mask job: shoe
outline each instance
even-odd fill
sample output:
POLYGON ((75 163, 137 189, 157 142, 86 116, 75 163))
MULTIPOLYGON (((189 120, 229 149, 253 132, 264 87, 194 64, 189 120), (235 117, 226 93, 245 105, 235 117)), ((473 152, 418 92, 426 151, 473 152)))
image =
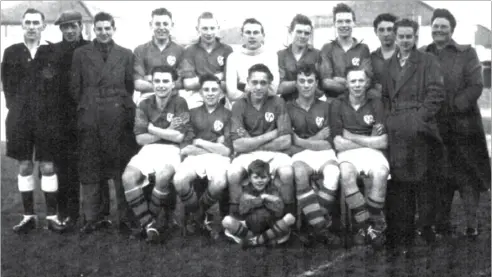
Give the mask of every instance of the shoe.
POLYGON ((478 237, 479 233, 477 228, 468 227, 465 231, 465 236, 471 239, 476 239, 478 237))
POLYGON ((241 240, 241 242, 240 244, 243 250, 249 248, 259 246, 258 239, 258 237, 256 236, 250 238, 241 240))
POLYGON ((227 239, 228 240, 235 243, 243 245, 241 244, 243 244, 243 240, 247 240, 246 239, 242 239, 238 237, 233 235, 226 229, 225 231, 224 229, 224 234, 227 239))
POLYGON ((86 221, 82 227, 81 226, 80 232, 86 234, 90 234, 97 230, 98 230, 98 228, 95 221, 86 221))
POLYGON ((339 237, 332 233, 327 229, 323 229, 319 232, 314 234, 314 236, 315 240, 324 244, 332 246, 340 246, 341 244, 341 240, 339 237))
POLYGON ((106 218, 103 219, 96 222, 95 223, 97 229, 108 229, 112 227, 113 225, 112 221, 106 218))
POLYGON ((353 239, 354 244, 357 245, 364 245, 366 242, 366 230, 364 228, 360 228, 354 236, 353 239))
POLYGON ((49 230, 60 234, 66 231, 67 227, 64 222, 59 219, 58 215, 57 215, 53 217, 50 216, 46 217, 47 225, 47 229, 49 230))
POLYGON ((13 227, 13 231, 16 233, 21 233, 26 234, 30 231, 34 229, 36 229, 38 219, 36 215, 24 215, 22 220, 16 225, 13 227))
POLYGON ((156 224, 155 219, 145 226, 146 240, 148 242, 152 243, 156 243, 160 241, 160 234, 157 228, 156 229, 156 224))
POLYGON ((367 238, 373 247, 373 248, 377 250, 382 249, 384 242, 384 240, 383 231, 371 225, 366 229, 367 238))
POLYGON ((75 228, 77 221, 77 220, 69 216, 68 216, 62 220, 62 223, 66 226, 67 230, 70 230, 75 228))

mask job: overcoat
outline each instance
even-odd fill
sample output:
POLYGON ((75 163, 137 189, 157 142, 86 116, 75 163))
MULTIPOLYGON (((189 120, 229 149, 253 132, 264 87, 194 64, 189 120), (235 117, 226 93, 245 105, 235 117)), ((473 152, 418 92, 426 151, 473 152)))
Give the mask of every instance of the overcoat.
POLYGON ((448 172, 451 182, 455 186, 470 184, 483 191, 491 187, 491 168, 481 115, 477 102, 483 91, 482 68, 476 52, 470 45, 459 45, 453 39, 445 48, 438 52, 434 43, 424 47, 420 50, 436 55, 440 63, 444 78, 444 83, 447 97, 442 112, 439 116, 439 127, 449 158, 449 168, 448 172))
POLYGON ((400 68, 399 53, 387 60, 382 80, 382 96, 385 109, 389 148, 389 158, 391 174, 393 180, 404 182, 420 182, 425 180, 426 175, 429 170, 436 170, 442 163, 444 149, 442 139, 439 133, 435 115, 439 112, 445 97, 443 83, 443 77, 437 59, 432 55, 413 49, 404 66, 400 68))
POLYGON ((94 41, 86 45, 78 48, 74 52, 72 64, 71 95, 77 104, 77 126, 79 138, 79 175, 82 183, 96 183, 103 179, 121 177, 121 172, 137 150, 133 129, 133 125, 135 113, 135 105, 132 99, 134 89, 133 82, 133 55, 131 51, 116 44, 113 45, 105 62, 102 54, 97 48, 94 41))

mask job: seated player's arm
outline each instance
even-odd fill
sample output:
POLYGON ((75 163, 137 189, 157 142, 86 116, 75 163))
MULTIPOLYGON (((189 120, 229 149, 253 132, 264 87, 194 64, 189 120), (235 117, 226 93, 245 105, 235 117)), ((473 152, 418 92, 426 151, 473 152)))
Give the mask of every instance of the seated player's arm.
POLYGON ((317 151, 325 150, 329 150, 332 149, 330 142, 326 140, 330 135, 330 131, 329 127, 325 127, 316 134, 313 136, 306 139, 300 138, 297 134, 293 134, 293 144, 300 147, 300 148, 312 150, 317 151))
POLYGON ((266 193, 261 195, 262 200, 263 199, 265 207, 271 211, 275 214, 275 216, 279 217, 283 215, 284 208, 284 204, 282 200, 278 195, 274 194, 266 194, 266 193))
POLYGON ((184 156, 196 156, 198 155, 210 153, 208 150, 189 144, 191 145, 188 145, 182 149, 181 150, 181 155, 184 156))
POLYGON ((290 134, 287 134, 280 136, 262 145, 258 148, 258 150, 269 151, 273 151, 280 152, 288 148, 289 148, 292 143, 290 134))
POLYGON ((233 146, 236 151, 236 152, 241 153, 255 151, 261 146, 273 140, 278 137, 278 133, 277 129, 271 131, 261 135, 254 137, 241 137, 233 141, 233 146))
POLYGON ((165 129, 157 127, 152 124, 149 124, 148 128, 148 132, 161 138, 162 139, 173 142, 177 143, 181 143, 182 142, 184 138, 184 134, 177 130, 175 130, 170 124, 170 128, 165 129))
POLYGON ((361 148, 365 147, 363 146, 358 144, 339 135, 336 135, 334 139, 334 143, 335 149, 339 152, 341 152, 353 149, 361 148))
POLYGON ((351 140, 351 141, 364 147, 367 147, 377 149, 386 149, 388 145, 388 141, 387 136, 388 135, 384 134, 376 136, 369 136, 354 134, 348 131, 349 130, 344 130, 343 133, 343 137, 346 139, 351 140))
POLYGON ((221 143, 217 142, 213 142, 201 139, 195 139, 193 143, 197 146, 211 153, 215 153, 224 156, 229 156, 231 151, 228 147, 221 143))
POLYGON ((260 197, 256 197, 248 193, 244 192, 241 196, 239 202, 239 214, 243 215, 246 214, 250 211, 255 208, 261 207, 263 204, 263 199, 260 197))
POLYGON ((292 144, 291 144, 289 148, 283 151, 286 154, 290 156, 292 156, 304 150, 305 150, 305 149, 296 145, 292 144))
POLYGON ((144 145, 151 144, 157 142, 161 140, 161 138, 155 135, 153 135, 149 133, 143 133, 145 134, 140 134, 136 136, 136 141, 139 145, 143 146, 144 145))

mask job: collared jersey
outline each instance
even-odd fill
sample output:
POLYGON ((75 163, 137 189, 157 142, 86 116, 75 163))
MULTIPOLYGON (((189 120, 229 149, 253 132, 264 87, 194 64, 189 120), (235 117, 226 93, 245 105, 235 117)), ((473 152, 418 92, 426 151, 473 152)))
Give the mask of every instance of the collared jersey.
POLYGON ((233 51, 232 47, 217 40, 217 43, 214 49, 209 53, 201 46, 200 41, 187 47, 184 52, 183 61, 180 66, 180 75, 184 78, 189 78, 198 77, 207 74, 216 74, 224 71, 227 58, 233 51))
MULTIPOLYGON (((299 65, 303 64, 314 65, 318 67, 320 60, 320 51, 316 49, 311 46, 308 46, 298 61, 296 60, 294 55, 292 51, 292 43, 285 49, 281 50, 277 52, 278 57, 278 61, 280 82, 287 81, 297 81, 297 72, 299 65)), ((289 101, 297 98, 297 90, 294 94, 282 96, 284 100, 289 101)))
MULTIPOLYGON (((172 94, 163 111, 160 111, 157 105, 156 96, 154 95, 141 101, 138 105, 136 111, 134 130, 135 135, 148 133, 148 126, 150 122, 155 126, 164 129, 169 127, 173 118, 177 116, 185 119, 189 119, 189 110, 185 99, 177 95, 172 94)), ((184 127, 182 128, 178 128, 177 130, 184 134, 188 129, 184 127)), ((157 143, 172 144, 176 143, 163 140, 161 140, 157 143)))
POLYGON ((291 123, 286 108, 284 100, 282 98, 268 95, 259 111, 251 103, 249 95, 235 102, 232 108, 231 141, 233 141, 241 137, 242 131, 247 132, 251 137, 255 137, 270 131, 277 129, 279 137, 280 136, 291 133, 291 123))
MULTIPOLYGON (((382 82, 382 78, 385 67, 384 65, 386 61, 390 59, 391 57, 387 59, 384 59, 380 46, 378 49, 372 52, 371 53, 371 62, 373 70, 373 75, 372 82, 374 83, 381 84, 382 82)), ((398 51, 396 48, 393 55, 395 55, 398 51)))
POLYGON ((332 102, 331 111, 331 135, 333 139, 338 135, 343 136, 343 128, 354 134, 370 136, 371 135, 374 124, 379 124, 384 122, 384 107, 381 98, 367 98, 365 103, 360 106, 358 110, 355 110, 350 103, 348 95, 344 95, 336 99, 332 102))
POLYGON ((300 107, 298 103, 294 101, 287 103, 287 110, 290 117, 293 130, 294 133, 301 138, 306 139, 315 135, 322 129, 329 126, 330 106, 327 102, 316 99, 315 100, 311 107, 307 111, 300 107))
POLYGON ((190 110, 190 120, 193 130, 193 138, 198 138, 209 141, 214 142, 221 136, 225 136, 225 146, 232 148, 230 137, 230 130, 231 112, 224 107, 223 105, 219 105, 212 113, 209 113, 204 104, 202 106, 194 108, 190 110))
POLYGON ((143 79, 146 75, 150 75, 151 72, 154 67, 163 66, 169 66, 176 70, 177 70, 179 66, 182 61, 184 52, 184 48, 171 40, 166 47, 162 52, 153 40, 137 47, 134 51, 135 58, 134 65, 134 80, 143 79))
POLYGON ((351 48, 346 53, 336 39, 324 45, 320 52, 321 60, 320 71, 321 79, 337 77, 346 77, 346 69, 351 66, 362 67, 371 78, 373 73, 371 62, 369 49, 367 45, 354 39, 354 42, 351 48))

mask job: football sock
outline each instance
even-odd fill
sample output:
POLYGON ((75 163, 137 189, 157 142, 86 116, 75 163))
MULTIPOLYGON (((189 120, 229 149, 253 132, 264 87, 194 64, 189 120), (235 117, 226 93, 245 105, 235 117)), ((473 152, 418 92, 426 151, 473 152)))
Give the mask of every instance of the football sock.
POLYGON ((329 212, 331 212, 332 208, 336 201, 336 191, 328 189, 324 186, 320 186, 320 188, 317 194, 318 196, 318 200, 321 207, 325 209, 329 212))
POLYGON ((57 175, 55 174, 50 176, 44 176, 44 174, 41 178, 41 188, 44 193, 45 197, 45 200, 47 208, 47 214, 48 216, 57 214, 57 198, 58 184, 57 175))
POLYGON ((150 201, 149 206, 149 210, 151 214, 155 217, 157 217, 162 209, 165 207, 170 198, 170 193, 161 191, 154 187, 153 191, 152 192, 150 201))
POLYGON ((287 214, 281 219, 274 223, 271 228, 267 230, 263 233, 261 235, 257 236, 257 243, 260 244, 264 244, 271 240, 277 239, 282 237, 289 233, 290 229, 290 226, 294 224, 295 223, 295 219, 292 214, 287 214))
POLYGON ((139 186, 126 191, 125 192, 125 197, 130 207, 133 211, 136 217, 140 221, 141 226, 145 226, 149 222, 152 220, 152 214, 150 213, 148 203, 145 197, 142 187, 139 186))
POLYGON ((32 175, 24 176, 18 175, 18 188, 21 193, 24 210, 24 214, 27 215, 32 215, 34 214, 33 199, 34 182, 34 178, 32 175))
POLYGON ((206 211, 216 203, 218 202, 218 199, 214 197, 211 195, 209 190, 205 190, 207 191, 201 196, 199 201, 200 209, 205 212, 206 211))
POLYGON ((327 222, 321 209, 320 205, 319 205, 317 196, 313 190, 309 187, 304 190, 297 192, 297 196, 298 204, 307 220, 309 224, 315 228, 315 229, 319 229, 323 228, 327 226, 327 222))
POLYGON ((377 201, 370 197, 368 197, 367 200, 367 209, 369 212, 371 216, 377 216, 381 214, 382 209, 384 206, 384 199, 381 203, 381 201, 377 201))
POLYGON ((197 196, 192 186, 189 186, 188 190, 184 193, 179 195, 180 198, 182 203, 184 204, 186 212, 194 212, 198 209, 197 196))
POLYGON ((369 217, 369 213, 367 210, 365 201, 363 195, 359 192, 361 191, 358 191, 354 193, 346 196, 346 201, 348 205, 349 208, 354 216, 354 220, 355 219, 357 223, 362 223, 366 222, 369 217))

